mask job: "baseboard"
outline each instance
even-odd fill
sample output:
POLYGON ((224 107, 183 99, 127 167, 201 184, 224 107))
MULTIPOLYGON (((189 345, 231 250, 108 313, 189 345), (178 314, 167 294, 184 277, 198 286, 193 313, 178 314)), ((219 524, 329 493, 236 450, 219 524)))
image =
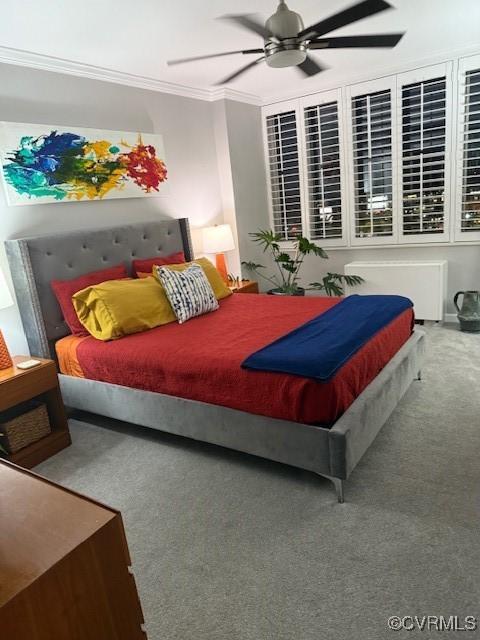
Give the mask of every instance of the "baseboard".
POLYGON ((457 314, 453 313, 445 313, 444 316, 444 322, 447 323, 458 323, 458 319, 457 314))

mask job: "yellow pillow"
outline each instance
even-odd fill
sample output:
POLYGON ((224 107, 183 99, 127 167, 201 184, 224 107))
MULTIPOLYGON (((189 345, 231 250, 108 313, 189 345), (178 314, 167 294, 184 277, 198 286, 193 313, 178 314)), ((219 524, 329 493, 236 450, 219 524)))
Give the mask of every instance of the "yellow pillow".
POLYGON ((112 280, 88 287, 74 294, 72 298, 73 305, 80 321, 92 336, 103 341, 115 339, 134 333, 143 331, 175 321, 176 317, 173 311, 163 288, 154 276, 142 279, 112 280))
MULTIPOLYGON (((198 258, 191 262, 176 264, 161 265, 167 268, 176 271, 184 271, 190 264, 195 263, 199 264, 203 269, 217 299, 220 300, 231 295, 232 291, 228 288, 220 274, 213 264, 206 258, 198 258)), ((156 268, 154 265, 153 270, 154 275, 156 275, 156 268)))

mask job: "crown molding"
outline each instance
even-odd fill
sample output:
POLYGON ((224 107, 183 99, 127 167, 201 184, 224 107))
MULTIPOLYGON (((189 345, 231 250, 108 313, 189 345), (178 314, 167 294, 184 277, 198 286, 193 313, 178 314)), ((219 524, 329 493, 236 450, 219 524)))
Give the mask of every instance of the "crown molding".
POLYGON ((233 100, 257 106, 261 106, 264 104, 264 100, 259 96, 229 88, 219 88, 210 90, 210 101, 214 101, 224 99, 233 100))
POLYGON ((40 54, 24 50, 0 46, 0 63, 21 66, 40 70, 64 74, 158 92, 211 102, 223 99, 229 99, 259 106, 263 103, 261 97, 229 88, 220 88, 208 89, 192 87, 144 76, 122 72, 98 66, 81 63, 68 59, 40 54))
POLYGON ((9 64, 80 77, 194 99, 211 102, 228 99, 257 106, 264 106, 295 99, 377 78, 394 75, 415 68, 419 68, 454 59, 479 54, 480 50, 477 46, 437 53, 428 57, 413 59, 395 67, 382 68, 361 76, 344 74, 335 81, 313 87, 309 87, 308 91, 297 90, 262 97, 227 87, 203 88, 193 87, 164 81, 146 76, 126 73, 98 66, 81 63, 71 60, 8 47, 0 46, 0 63, 9 64))

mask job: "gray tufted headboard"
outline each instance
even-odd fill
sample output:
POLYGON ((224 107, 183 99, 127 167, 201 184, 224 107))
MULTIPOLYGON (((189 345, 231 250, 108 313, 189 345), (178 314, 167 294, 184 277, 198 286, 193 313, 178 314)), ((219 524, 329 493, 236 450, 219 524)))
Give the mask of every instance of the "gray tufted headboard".
POLYGON ((54 342, 69 333, 57 301, 50 286, 50 282, 55 279, 71 279, 84 274, 124 262, 129 271, 132 259, 167 255, 183 250, 187 260, 194 259, 189 230, 188 220, 184 218, 134 224, 111 228, 78 231, 8 240, 5 244, 21 316, 31 354, 40 357, 55 357, 54 342))

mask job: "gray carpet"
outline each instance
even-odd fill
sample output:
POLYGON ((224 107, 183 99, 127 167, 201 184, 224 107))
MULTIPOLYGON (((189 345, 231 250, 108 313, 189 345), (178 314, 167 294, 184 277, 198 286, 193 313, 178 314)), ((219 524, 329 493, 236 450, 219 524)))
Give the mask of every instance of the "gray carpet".
POLYGON ((396 632, 387 630, 387 618, 392 615, 472 615, 480 618, 480 335, 460 334, 455 327, 429 326, 429 357, 422 382, 415 382, 347 483, 345 505, 337 504, 331 483, 312 474, 231 451, 83 414, 70 422, 74 445, 36 468, 43 475, 122 510, 150 640, 373 640, 394 637, 458 637, 458 632, 396 632))

